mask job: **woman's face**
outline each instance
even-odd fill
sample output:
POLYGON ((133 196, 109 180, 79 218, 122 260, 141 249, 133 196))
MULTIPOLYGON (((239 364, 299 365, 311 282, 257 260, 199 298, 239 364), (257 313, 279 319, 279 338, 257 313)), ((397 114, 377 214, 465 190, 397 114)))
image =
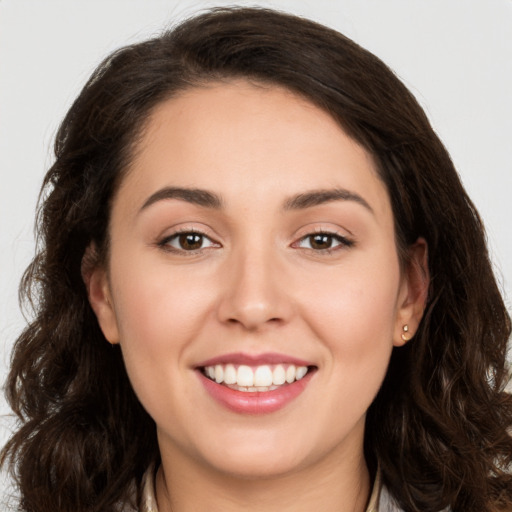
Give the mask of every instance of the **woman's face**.
POLYGON ((418 270, 426 254, 423 242, 410 249, 414 264, 401 273, 395 242, 393 218, 388 194, 368 153, 346 135, 328 114, 286 90, 235 82, 190 90, 159 105, 150 120, 127 175, 113 201, 110 229, 111 241, 108 269, 96 268, 88 284, 91 302, 108 341, 120 343, 129 378, 142 404, 156 422, 162 456, 232 474, 258 476, 281 474, 333 460, 361 460, 365 415, 384 378, 393 346, 401 343, 402 326, 407 323, 412 334, 420 320, 424 283, 418 270))

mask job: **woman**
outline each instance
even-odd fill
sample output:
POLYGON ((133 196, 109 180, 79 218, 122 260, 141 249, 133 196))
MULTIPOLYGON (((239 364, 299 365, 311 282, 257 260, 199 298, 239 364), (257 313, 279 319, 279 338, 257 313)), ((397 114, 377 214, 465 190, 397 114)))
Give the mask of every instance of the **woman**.
POLYGON ((219 9, 191 19, 161 37, 117 51, 98 68, 68 113, 56 138, 56 161, 44 181, 40 225, 43 248, 29 268, 22 286, 37 297, 37 318, 17 340, 7 395, 22 424, 2 453, 12 465, 21 490, 22 511, 196 510, 312 510, 497 511, 511 508, 512 401, 506 393, 505 351, 511 325, 489 263, 481 220, 461 185, 449 157, 414 98, 382 62, 340 34, 309 21, 262 9, 219 9))

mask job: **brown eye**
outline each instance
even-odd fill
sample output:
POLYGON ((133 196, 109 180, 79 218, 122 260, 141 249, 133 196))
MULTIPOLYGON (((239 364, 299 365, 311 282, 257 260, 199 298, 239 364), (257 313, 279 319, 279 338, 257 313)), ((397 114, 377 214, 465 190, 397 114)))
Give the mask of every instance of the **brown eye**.
POLYGON ((308 236, 311 249, 319 250, 328 249, 332 247, 333 243, 333 236, 326 234, 317 234, 308 236))
POLYGON ((218 244, 202 233, 192 231, 190 232, 185 232, 177 233, 166 238, 158 244, 163 248, 174 251, 191 252, 200 250, 211 247, 218 247, 218 244))
POLYGON ((294 244, 293 245, 294 247, 307 249, 320 252, 324 251, 327 252, 345 247, 351 247, 355 242, 335 233, 324 232, 324 233, 319 232, 307 235, 294 244))
POLYGON ((196 233, 186 233, 178 235, 178 243, 180 248, 187 251, 200 249, 203 243, 203 236, 196 233))

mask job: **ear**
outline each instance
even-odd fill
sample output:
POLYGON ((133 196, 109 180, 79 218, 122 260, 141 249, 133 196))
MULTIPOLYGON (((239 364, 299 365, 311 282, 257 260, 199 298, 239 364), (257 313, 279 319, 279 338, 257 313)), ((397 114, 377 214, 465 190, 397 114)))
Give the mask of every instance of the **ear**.
POLYGON ((103 264, 99 263, 98 253, 95 244, 90 244, 86 250, 82 259, 82 263, 81 272, 91 306, 96 315, 100 327, 105 337, 111 344, 115 344, 119 343, 119 333, 107 272, 103 264))
POLYGON ((428 266, 428 247, 426 242, 423 238, 419 238, 408 250, 408 256, 402 279, 397 306, 398 307, 393 342, 394 346, 401 346, 408 342, 415 334, 422 318, 427 300, 430 281, 428 266))

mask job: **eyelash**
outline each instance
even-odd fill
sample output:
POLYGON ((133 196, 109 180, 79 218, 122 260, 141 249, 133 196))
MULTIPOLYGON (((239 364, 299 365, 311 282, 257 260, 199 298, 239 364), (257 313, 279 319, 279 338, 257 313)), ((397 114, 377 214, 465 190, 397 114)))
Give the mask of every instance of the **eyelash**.
POLYGON ((310 239, 310 241, 315 237, 326 237, 330 239, 331 244, 335 241, 340 244, 334 247, 329 247, 321 249, 315 249, 311 247, 306 247, 302 248, 305 249, 316 254, 331 254, 335 252, 344 248, 349 248, 354 246, 355 242, 347 237, 334 232, 323 230, 318 230, 301 237, 298 241, 293 243, 291 247, 298 247, 298 245, 307 240, 310 239))
POLYGON ((201 248, 189 250, 181 248, 174 247, 170 245, 170 242, 177 240, 182 236, 188 236, 193 235, 201 238, 201 246, 205 240, 209 240, 212 244, 212 246, 216 246, 220 247, 220 244, 214 241, 204 233, 198 230, 192 229, 183 229, 175 232, 171 235, 167 236, 160 241, 159 241, 157 245, 164 250, 181 254, 185 253, 188 255, 198 254, 203 250, 208 248, 201 247, 201 248))
MULTIPOLYGON (((189 229, 185 229, 174 232, 172 235, 167 236, 157 243, 159 247, 166 251, 190 255, 198 254, 202 251, 211 247, 220 247, 219 243, 214 241, 207 235, 199 230, 189 229), (172 246, 170 243, 175 240, 179 240, 180 236, 191 236, 200 237, 201 246, 207 240, 212 244, 207 247, 201 247, 189 250, 172 246)), ((312 247, 302 247, 303 249, 316 254, 330 254, 344 248, 351 248, 356 242, 338 233, 322 230, 307 234, 290 245, 294 248, 301 248, 300 244, 309 239, 316 237, 326 237, 330 239, 331 246, 334 241, 340 243, 334 247, 328 247, 320 249, 316 249, 312 247)))

